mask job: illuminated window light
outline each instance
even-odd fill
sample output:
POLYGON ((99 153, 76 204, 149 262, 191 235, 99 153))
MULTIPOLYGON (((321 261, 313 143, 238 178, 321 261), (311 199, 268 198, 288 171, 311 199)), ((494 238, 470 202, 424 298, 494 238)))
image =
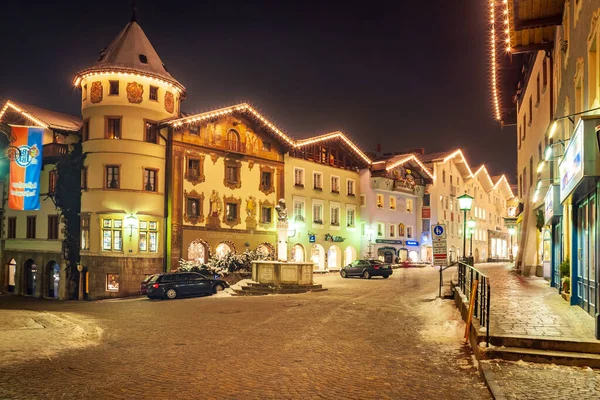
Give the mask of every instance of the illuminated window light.
POLYGON ((537 173, 541 173, 543 170, 545 166, 545 161, 541 161, 538 165, 537 169, 537 173))
POLYGON ((549 161, 551 159, 552 155, 552 146, 550 145, 548 145, 545 150, 544 157, 546 161, 549 161))

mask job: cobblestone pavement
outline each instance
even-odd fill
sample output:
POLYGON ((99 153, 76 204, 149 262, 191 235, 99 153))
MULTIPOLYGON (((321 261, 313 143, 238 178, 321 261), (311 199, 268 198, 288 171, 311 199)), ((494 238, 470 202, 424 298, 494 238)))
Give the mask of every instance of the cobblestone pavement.
POLYGON ((571 398, 581 400, 596 400, 600 398, 600 372, 587 368, 583 368, 531 363, 502 361, 493 360, 491 361, 481 361, 482 368, 489 386, 496 400, 518 399, 523 400, 562 400, 571 398))
POLYGON ((491 284, 491 293, 490 334, 495 335, 509 335, 538 336, 548 338, 569 338, 581 340, 595 340, 593 317, 577 306, 571 306, 543 278, 518 276, 512 272, 512 264, 480 264, 476 267, 489 276, 491 284))
MULTIPOLYGON (((0 300, 0 313, 12 308, 49 312, 73 313, 95 320, 103 331, 102 341, 97 346, 72 350, 54 357, 23 361, 17 364, 0 365, 0 399, 127 399, 142 398, 207 399, 437 399, 490 399, 490 394, 473 364, 471 352, 462 345, 463 324, 452 302, 436 299, 438 276, 434 270, 428 269, 397 270, 390 279, 342 279, 336 274, 316 277, 329 291, 317 293, 255 297, 214 297, 161 301, 143 299, 91 302, 58 302, 2 296, 0 300)), ((1 338, 21 341, 16 333, 12 338, 1 338)))

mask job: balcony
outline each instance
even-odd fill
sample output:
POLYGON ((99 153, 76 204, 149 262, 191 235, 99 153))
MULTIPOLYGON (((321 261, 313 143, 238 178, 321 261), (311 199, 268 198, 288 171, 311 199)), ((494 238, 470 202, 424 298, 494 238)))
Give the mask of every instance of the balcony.
POLYGON ((245 144, 239 141, 233 140, 227 140, 229 141, 225 141, 225 150, 231 153, 245 154, 246 152, 246 148, 245 144))
POLYGON ((394 191, 408 193, 413 194, 415 191, 415 185, 403 179, 395 179, 384 177, 373 177, 372 180, 372 188, 376 190, 378 189, 381 190, 394 191))
POLYGON ((48 143, 50 144, 43 145, 42 156, 43 161, 43 165, 50 164, 54 164, 61 158, 67 155, 68 151, 68 145, 60 143, 48 143))

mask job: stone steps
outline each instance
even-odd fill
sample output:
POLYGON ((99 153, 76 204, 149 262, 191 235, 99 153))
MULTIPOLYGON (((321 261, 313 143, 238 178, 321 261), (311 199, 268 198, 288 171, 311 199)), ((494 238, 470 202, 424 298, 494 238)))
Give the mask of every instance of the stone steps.
MULTIPOLYGON (((526 336, 515 336, 495 335, 490 337, 490 344, 497 347, 520 348, 542 350, 566 352, 583 353, 596 354, 600 355, 600 341, 586 341, 579 339, 557 338, 546 338, 526 336)), ((480 342, 485 341, 485 337, 480 337, 480 342)))
POLYGON ((480 346, 479 350, 481 359, 502 359, 510 361, 524 361, 529 362, 562 365, 583 367, 600 368, 600 354, 594 354, 579 352, 558 351, 510 347, 495 347, 493 346, 488 348, 480 346))
POLYGON ((244 286, 239 290, 234 290, 235 294, 239 296, 251 296, 275 294, 297 294, 309 292, 327 291, 320 284, 310 285, 282 285, 278 286, 266 284, 251 283, 246 286, 244 286))

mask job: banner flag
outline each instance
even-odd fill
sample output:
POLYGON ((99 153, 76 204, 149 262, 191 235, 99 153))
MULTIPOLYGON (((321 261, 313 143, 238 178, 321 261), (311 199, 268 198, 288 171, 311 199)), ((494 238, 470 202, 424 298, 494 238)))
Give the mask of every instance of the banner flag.
POLYGON ((20 152, 16 152, 15 157, 10 162, 10 175, 8 195, 8 205, 10 209, 19 210, 39 210, 40 206, 39 193, 39 184, 42 165, 42 141, 44 128, 17 126, 11 126, 12 133, 16 140, 11 144, 18 148, 20 152))

